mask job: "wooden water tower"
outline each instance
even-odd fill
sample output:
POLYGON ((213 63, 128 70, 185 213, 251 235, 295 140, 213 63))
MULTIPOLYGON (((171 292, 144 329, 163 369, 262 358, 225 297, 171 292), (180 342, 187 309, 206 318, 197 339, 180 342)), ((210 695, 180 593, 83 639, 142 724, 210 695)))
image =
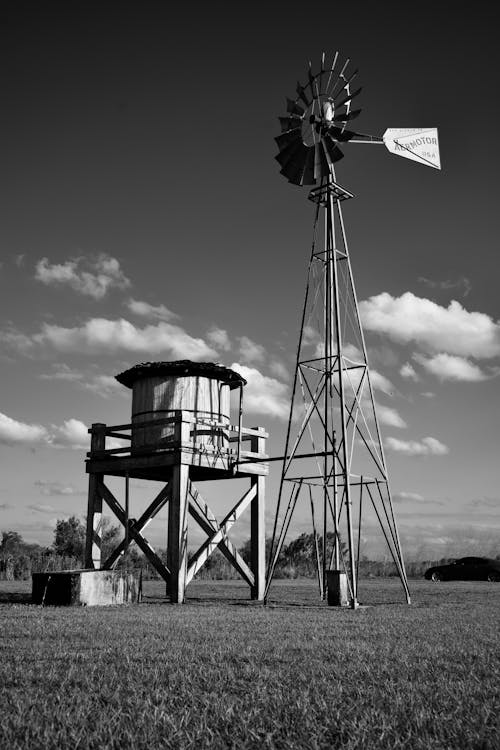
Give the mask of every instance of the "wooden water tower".
POLYGON ((167 583, 167 592, 172 603, 184 602, 186 587, 215 549, 219 549, 248 584, 253 599, 263 599, 265 586, 265 477, 268 473, 265 449, 267 434, 261 427, 248 428, 242 427, 242 396, 246 381, 236 372, 219 364, 184 361, 140 363, 116 377, 119 382, 132 390, 132 418, 130 424, 113 426, 97 423, 90 428, 91 446, 86 462, 89 484, 85 567, 101 569, 110 569, 133 540, 167 583), (221 521, 217 520, 194 484, 206 480, 248 478, 251 486, 221 521), (129 483, 130 478, 164 482, 164 487, 138 519, 130 518, 129 483), (101 559, 103 500, 125 528, 124 539, 107 559, 101 559), (143 534, 145 527, 168 502, 167 565, 163 562, 143 534), (248 566, 228 537, 229 530, 249 506, 251 517, 251 560, 248 566), (208 537, 188 561, 188 513, 208 537), (125 497, 123 505, 106 486, 105 476, 125 477, 125 497), (238 424, 231 424, 230 393, 233 389, 239 392, 238 424), (106 447, 106 438, 126 440, 126 447, 106 447), (250 442, 249 450, 243 450, 243 444, 250 442))

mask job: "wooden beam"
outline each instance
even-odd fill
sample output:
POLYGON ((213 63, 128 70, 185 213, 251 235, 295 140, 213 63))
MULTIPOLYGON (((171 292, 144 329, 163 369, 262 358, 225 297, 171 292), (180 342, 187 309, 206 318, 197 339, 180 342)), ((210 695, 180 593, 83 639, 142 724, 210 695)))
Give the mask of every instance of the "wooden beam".
POLYGON ((219 526, 218 530, 203 543, 193 557, 189 569, 189 581, 203 565, 222 540, 227 541, 227 534, 231 528, 246 509, 255 496, 258 490, 254 484, 236 504, 230 512, 226 516, 219 526))
MULTIPOLYGON (((164 564, 148 541, 132 526, 129 529, 129 535, 134 540, 150 562, 164 580, 169 584, 170 575, 170 571, 164 564)), ((126 515, 124 510, 118 501, 104 483, 102 480, 97 487, 101 497, 124 526, 126 522, 126 515)))
POLYGON ((172 478, 172 491, 169 509, 168 528, 167 556, 170 573, 168 591, 171 603, 183 603, 185 596, 187 565, 187 534, 188 530, 187 523, 187 494, 189 478, 189 466, 181 463, 173 467, 172 478))
MULTIPOLYGON (((189 503, 189 512, 206 534, 211 537, 219 530, 220 526, 216 518, 196 488, 190 482, 189 492, 191 499, 189 503)), ((254 575, 233 544, 228 538, 221 540, 218 546, 222 553, 228 561, 237 571, 240 575, 250 586, 254 586, 254 575)), ((192 566, 189 566, 187 575, 188 583, 192 580, 193 575, 192 566)))
POLYGON ((102 565, 102 569, 110 569, 120 556, 134 540, 131 536, 132 528, 135 532, 139 533, 143 530, 164 506, 169 501, 171 494, 171 489, 170 484, 166 484, 162 489, 155 499, 151 503, 138 520, 129 519, 129 524, 128 539, 124 538, 102 565))
MULTIPOLYGON (((251 486, 256 489, 255 496, 251 503, 251 566, 254 577, 254 584, 251 589, 251 598, 259 601, 264 599, 266 582, 265 537, 265 480, 264 476, 256 476, 251 478, 251 486)), ((265 439, 261 436, 253 437, 251 444, 251 451, 262 454, 265 450, 265 439)))
MULTIPOLYGON (((95 473, 91 473, 89 479, 86 534, 85 555, 84 563, 86 568, 91 568, 100 569, 101 565, 102 531, 102 499, 97 488, 102 480, 102 474, 95 473)), ((91 450, 97 451, 105 449, 106 431, 106 425, 102 423, 94 423, 91 428, 91 450)))

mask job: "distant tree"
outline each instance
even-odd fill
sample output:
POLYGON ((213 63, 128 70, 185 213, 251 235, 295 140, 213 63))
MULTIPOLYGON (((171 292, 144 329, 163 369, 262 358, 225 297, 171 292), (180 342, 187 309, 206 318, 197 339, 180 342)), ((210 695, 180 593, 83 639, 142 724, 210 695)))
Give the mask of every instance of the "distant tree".
POLYGON ((19 533, 15 531, 10 530, 2 532, 2 539, 0 543, 0 552, 3 556, 8 555, 18 554, 24 549, 25 545, 24 541, 19 533))
POLYGON ((73 557, 82 560, 84 551, 85 539, 85 528, 81 521, 75 515, 66 520, 57 520, 54 535, 53 547, 56 554, 67 557, 73 557))

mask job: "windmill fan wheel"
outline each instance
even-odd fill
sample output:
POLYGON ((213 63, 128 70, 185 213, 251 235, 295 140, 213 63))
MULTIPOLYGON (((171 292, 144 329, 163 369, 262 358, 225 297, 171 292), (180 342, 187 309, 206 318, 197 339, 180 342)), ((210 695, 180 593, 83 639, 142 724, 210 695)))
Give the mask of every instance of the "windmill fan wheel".
POLYGON ((281 126, 281 134, 275 138, 279 151, 276 158, 281 166, 281 173, 292 183, 298 185, 313 185, 332 175, 334 163, 340 160, 344 155, 339 145, 350 140, 358 134, 347 129, 347 124, 358 116, 362 110, 352 108, 352 103, 362 88, 352 90, 351 85, 357 74, 357 70, 348 73, 349 59, 341 66, 337 66, 339 56, 337 51, 330 67, 325 65, 325 54, 322 55, 320 71, 314 75, 309 62, 308 80, 305 85, 297 83, 295 99, 287 98, 287 115, 279 118, 281 126))

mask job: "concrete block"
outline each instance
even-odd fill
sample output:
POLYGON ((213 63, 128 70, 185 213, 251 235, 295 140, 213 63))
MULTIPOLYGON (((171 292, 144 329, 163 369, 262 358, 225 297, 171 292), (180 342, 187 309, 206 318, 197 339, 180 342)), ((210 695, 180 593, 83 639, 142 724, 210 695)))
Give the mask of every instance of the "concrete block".
POLYGON ((32 575, 32 603, 48 605, 104 606, 109 605, 137 603, 139 599, 139 578, 137 574, 105 570, 72 570, 55 572, 37 573, 32 575))

